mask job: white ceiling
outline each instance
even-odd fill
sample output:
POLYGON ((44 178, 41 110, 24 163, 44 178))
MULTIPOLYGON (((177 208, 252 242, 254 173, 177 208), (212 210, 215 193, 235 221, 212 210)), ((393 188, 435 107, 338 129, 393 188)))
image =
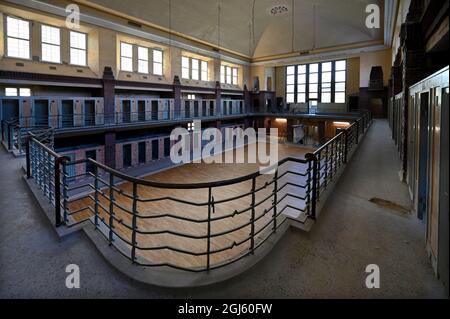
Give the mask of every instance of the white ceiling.
MULTIPOLYGON (((380 29, 368 29, 365 25, 366 14, 365 9, 368 4, 378 4, 383 15, 384 0, 205 0, 171 0, 171 26, 173 30, 204 41, 253 57, 260 57, 306 50, 317 49, 377 40, 383 40, 383 20, 380 29), (282 5, 288 7, 288 12, 273 16, 270 12, 271 7, 282 5), (220 39, 218 29, 218 5, 219 1, 221 9, 220 20, 220 39), (254 38, 252 30, 253 3, 254 7, 254 38), (292 13, 294 13, 294 25, 292 21, 292 13), (294 32, 294 39, 292 47, 292 36, 294 32)), ((89 0, 87 1, 160 26, 169 29, 169 0, 89 0)))

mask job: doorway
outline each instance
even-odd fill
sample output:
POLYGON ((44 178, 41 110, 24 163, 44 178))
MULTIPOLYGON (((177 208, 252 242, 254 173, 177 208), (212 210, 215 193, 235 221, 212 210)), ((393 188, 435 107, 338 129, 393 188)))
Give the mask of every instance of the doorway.
POLYGON ((125 144, 127 145, 123 145, 123 166, 124 168, 128 168, 132 166, 132 145, 130 144, 125 144))
POLYGON ((63 128, 69 127, 73 127, 74 123, 74 113, 73 100, 62 100, 61 109, 62 118, 61 120, 61 124, 63 128))
POLYGON ((95 125, 95 101, 91 100, 86 100, 84 104, 84 122, 85 126, 91 126, 95 125))
POLYGON ((417 210, 419 220, 425 220, 427 212, 428 182, 428 170, 429 148, 429 139, 428 122, 429 96, 429 92, 426 93, 422 93, 420 97, 420 115, 419 138, 419 162, 418 185, 418 205, 417 210))

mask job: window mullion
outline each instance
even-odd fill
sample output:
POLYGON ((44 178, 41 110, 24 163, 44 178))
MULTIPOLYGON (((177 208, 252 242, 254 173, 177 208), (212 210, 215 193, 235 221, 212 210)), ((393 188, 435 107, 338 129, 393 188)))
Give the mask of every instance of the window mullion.
POLYGON ((335 65, 335 61, 332 62, 331 85, 331 103, 335 103, 335 76, 336 70, 335 65))

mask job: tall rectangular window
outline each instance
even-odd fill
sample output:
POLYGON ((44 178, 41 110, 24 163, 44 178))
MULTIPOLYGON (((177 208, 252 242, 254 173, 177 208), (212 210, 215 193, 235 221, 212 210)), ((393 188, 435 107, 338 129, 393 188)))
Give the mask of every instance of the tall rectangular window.
POLYGON ((183 56, 182 59, 182 78, 185 79, 190 79, 190 59, 186 57, 183 56))
POLYGON ((28 21, 11 17, 8 16, 6 25, 7 33, 7 56, 26 59, 30 59, 30 24, 28 21))
POLYGON ((347 61, 344 60, 340 61, 336 61, 335 66, 335 103, 345 103, 346 81, 346 62, 347 61))
POLYGON ((197 59, 191 59, 191 78, 194 80, 199 80, 199 60, 197 59))
POLYGON ((295 101, 295 66, 288 66, 286 69, 286 102, 289 103, 294 103, 295 101))
POLYGON ((163 53, 162 51, 157 49, 153 49, 153 74, 156 75, 163 75, 163 53))
POLYGON ((138 72, 141 73, 149 73, 149 53, 148 48, 138 46, 138 72))
POLYGON ((121 48, 120 52, 121 62, 121 70, 126 71, 132 72, 133 70, 133 47, 132 45, 127 43, 121 42, 121 48))
POLYGON ((238 69, 236 68, 232 68, 232 84, 234 85, 238 85, 238 69))
POLYGON ((74 65, 85 66, 87 65, 87 34, 73 31, 70 31, 70 64, 74 65))
POLYGON ((225 83, 225 66, 223 65, 221 65, 220 77, 220 81, 221 83, 225 83))
POLYGON ((52 26, 42 25, 41 28, 41 39, 42 61, 57 63, 61 63, 61 56, 60 51, 61 53, 60 42, 60 29, 52 26))
POLYGON ((204 81, 208 81, 208 62, 204 61, 201 61, 201 80, 204 81))
POLYGON ((232 84, 232 68, 228 66, 226 66, 226 83, 228 84, 232 84))
POLYGON ((310 101, 314 101, 324 103, 345 103, 346 95, 345 96, 346 82, 346 60, 336 61, 316 63, 302 65, 286 66, 286 103, 306 103, 310 101))
POLYGON ((321 66, 321 98, 321 102, 324 103, 331 103, 332 99, 331 93, 332 87, 332 62, 328 62, 326 63, 322 63, 321 66))
MULTIPOLYGON (((306 87, 307 81, 306 77, 307 71, 307 66, 305 65, 299 65, 297 68, 297 103, 305 103, 306 101, 306 87)), ((293 88, 291 89, 294 89, 294 85, 293 88)))

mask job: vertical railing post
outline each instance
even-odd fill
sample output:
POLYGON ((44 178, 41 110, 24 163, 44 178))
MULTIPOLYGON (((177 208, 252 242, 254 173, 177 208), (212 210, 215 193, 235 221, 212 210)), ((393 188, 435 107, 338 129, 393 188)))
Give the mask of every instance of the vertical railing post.
MULTIPOLYGON (((308 159, 307 178, 307 184, 306 194, 307 194, 306 198, 307 202, 306 205, 305 205, 308 211, 308 215, 311 215, 312 208, 311 195, 312 189, 311 191, 312 175, 312 161, 308 159)), ((319 182, 320 184, 320 179, 319 182)))
POLYGON ((98 167, 99 166, 95 165, 94 178, 94 186, 95 190, 94 197, 94 221, 95 229, 98 229, 99 225, 99 188, 98 177, 99 179, 98 172, 98 167))
POLYGON ((212 187, 208 187, 208 213, 207 232, 207 262, 206 269, 209 270, 210 268, 210 259, 211 241, 211 216, 214 203, 213 202, 214 200, 212 196, 212 187))
POLYGON ((359 121, 356 121, 356 144, 360 143, 359 142, 359 121))
POLYGON ((136 257, 136 240, 137 220, 137 213, 138 215, 137 208, 137 201, 138 197, 137 184, 136 182, 133 182, 133 198, 132 211, 133 215, 132 220, 132 243, 131 258, 133 263, 135 263, 136 257))
POLYGON ((114 226, 113 222, 114 218, 114 176, 110 171, 109 182, 109 202, 110 200, 109 208, 109 245, 111 245, 113 241, 113 230, 114 226))
POLYGON ((327 186, 328 182, 328 171, 329 157, 328 144, 325 149, 326 154, 325 157, 325 162, 324 179, 324 183, 325 187, 327 186))
MULTIPOLYGON (((311 207, 310 216, 308 216, 312 219, 315 219, 316 217, 317 195, 317 191, 320 186, 320 175, 319 177, 317 158, 313 153, 309 153, 305 155, 306 161, 307 159, 309 163, 312 163, 312 182, 312 186, 311 203, 311 207)), ((311 167, 311 165, 308 166, 311 167)))
POLYGON ((8 150, 11 150, 12 148, 12 139, 11 128, 11 124, 9 123, 7 124, 8 134, 8 150))
POLYGON ((273 199, 273 232, 275 233, 277 229, 277 213, 278 215, 277 209, 278 195, 277 197, 278 187, 278 169, 276 169, 274 176, 274 180, 273 199))
POLYGON ((251 238, 250 246, 250 250, 253 255, 254 251, 254 245, 255 223, 255 206, 256 196, 255 192, 256 188, 256 179, 255 175, 252 179, 252 187, 251 194, 252 192, 251 207, 251 230, 250 234, 251 238))
POLYGON ((57 157, 59 158, 55 158, 54 170, 54 174, 55 196, 55 223, 56 227, 58 227, 62 225, 61 216, 61 196, 60 169, 60 165, 62 158, 63 157, 57 157))
POLYGON ((30 146, 30 136, 27 136, 26 141, 26 169, 27 179, 30 179, 31 177, 31 169, 30 146))
POLYGON ((68 162, 65 157, 64 157, 61 163, 62 167, 62 182, 63 210, 63 219, 66 224, 68 221, 68 183, 67 174, 68 176, 67 168, 67 164, 68 162))
POLYGON ((348 129, 345 129, 344 132, 344 163, 347 163, 348 157, 348 129))

